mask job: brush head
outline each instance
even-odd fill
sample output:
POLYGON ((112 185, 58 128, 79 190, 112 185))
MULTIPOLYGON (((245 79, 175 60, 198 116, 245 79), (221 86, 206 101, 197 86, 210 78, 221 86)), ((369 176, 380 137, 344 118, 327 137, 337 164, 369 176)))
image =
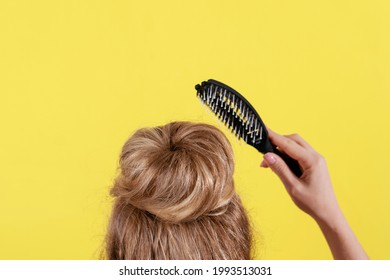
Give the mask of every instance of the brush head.
POLYGON ((238 139, 243 139, 248 144, 254 147, 262 153, 272 152, 274 150, 268 138, 267 130, 259 115, 256 111, 246 99, 234 89, 218 81, 211 79, 195 86, 197 93, 197 95, 201 102, 208 106, 214 113, 232 132, 238 139))

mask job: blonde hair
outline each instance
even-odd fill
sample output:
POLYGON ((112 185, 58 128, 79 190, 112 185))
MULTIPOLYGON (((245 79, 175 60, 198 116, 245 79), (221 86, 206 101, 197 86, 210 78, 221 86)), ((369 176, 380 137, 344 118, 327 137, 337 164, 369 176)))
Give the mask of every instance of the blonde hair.
POLYGON ((233 180, 234 162, 232 149, 228 140, 222 132, 211 125, 187 122, 173 122, 163 126, 141 129, 135 132, 125 144, 120 157, 120 172, 110 192, 115 199, 106 237, 106 258, 112 259, 250 259, 251 237, 247 215, 235 190, 233 180))

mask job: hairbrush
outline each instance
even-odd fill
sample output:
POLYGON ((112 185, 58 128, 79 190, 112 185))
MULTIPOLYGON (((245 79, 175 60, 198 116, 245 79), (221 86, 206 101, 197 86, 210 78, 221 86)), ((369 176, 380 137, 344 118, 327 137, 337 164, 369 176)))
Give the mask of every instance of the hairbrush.
POLYGON ((222 83, 212 79, 210 79, 195 86, 198 98, 214 112, 214 113, 231 131, 238 139, 242 139, 248 144, 257 149, 260 153, 264 154, 270 152, 277 154, 284 160, 294 174, 299 177, 303 174, 297 161, 281 151, 269 140, 267 129, 259 115, 253 107, 242 95, 232 88, 222 83))

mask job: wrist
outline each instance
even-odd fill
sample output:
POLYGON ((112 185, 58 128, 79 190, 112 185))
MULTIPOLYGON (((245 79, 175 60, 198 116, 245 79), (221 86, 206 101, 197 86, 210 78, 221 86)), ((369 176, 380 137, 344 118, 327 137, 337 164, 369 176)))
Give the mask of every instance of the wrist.
POLYGON ((342 212, 340 208, 339 210, 326 216, 326 219, 320 219, 316 220, 323 234, 326 239, 334 259, 368 259, 367 255, 354 234, 342 212))
POLYGON ((331 230, 334 231, 338 231, 340 228, 345 226, 346 222, 346 220, 340 208, 338 206, 333 208, 332 209, 321 214, 314 218, 317 223, 322 229, 326 228, 331 230))
POLYGON ((332 215, 329 215, 327 219, 319 220, 316 221, 324 235, 327 236, 344 236, 348 231, 349 233, 349 226, 347 221, 340 209, 340 211, 332 215))

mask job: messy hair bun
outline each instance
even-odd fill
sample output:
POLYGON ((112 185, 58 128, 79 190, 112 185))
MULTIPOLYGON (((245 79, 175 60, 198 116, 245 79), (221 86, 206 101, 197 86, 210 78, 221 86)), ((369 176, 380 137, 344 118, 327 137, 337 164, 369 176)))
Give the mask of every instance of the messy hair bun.
POLYGON ((218 130, 210 125, 200 124, 192 124, 176 122, 161 127, 151 128, 145 128, 138 131, 127 141, 123 148, 120 161, 121 173, 112 191, 113 195, 122 198, 135 207, 148 212, 165 221, 175 223, 194 220, 203 215, 217 215, 223 213, 234 194, 232 178, 233 168, 233 157, 231 148, 225 136, 218 130))
MULTIPOLYGON (((217 258, 221 259, 244 258, 235 253, 230 257, 227 249, 210 248, 203 253, 195 252, 199 242, 221 238, 220 242, 229 242, 229 236, 234 242, 246 240, 245 256, 249 256, 249 239, 248 222, 239 198, 235 191, 233 180, 234 163, 231 145, 222 132, 212 125, 186 122, 174 122, 163 126, 139 129, 125 144, 120 157, 120 174, 115 181, 111 194, 116 198, 107 237, 109 258, 154 259, 194 259, 217 258), (200 229, 206 225, 229 233, 219 237, 212 232, 210 237, 205 236, 199 239, 187 235, 204 235, 200 229), (161 234, 168 238, 171 233, 171 240, 165 239, 166 248, 158 248, 156 243, 162 243, 161 234), (140 242, 139 238, 145 238, 143 248, 139 248, 131 242, 140 242), (188 243, 190 239, 198 241, 192 250, 188 243), (182 243, 188 244, 180 244, 177 239, 181 235, 182 243), (241 226, 235 231, 232 227, 241 226), (176 242, 178 248, 173 248, 176 242)), ((216 243, 204 246, 220 246, 216 243)), ((228 248, 234 251, 238 248, 228 248)))

